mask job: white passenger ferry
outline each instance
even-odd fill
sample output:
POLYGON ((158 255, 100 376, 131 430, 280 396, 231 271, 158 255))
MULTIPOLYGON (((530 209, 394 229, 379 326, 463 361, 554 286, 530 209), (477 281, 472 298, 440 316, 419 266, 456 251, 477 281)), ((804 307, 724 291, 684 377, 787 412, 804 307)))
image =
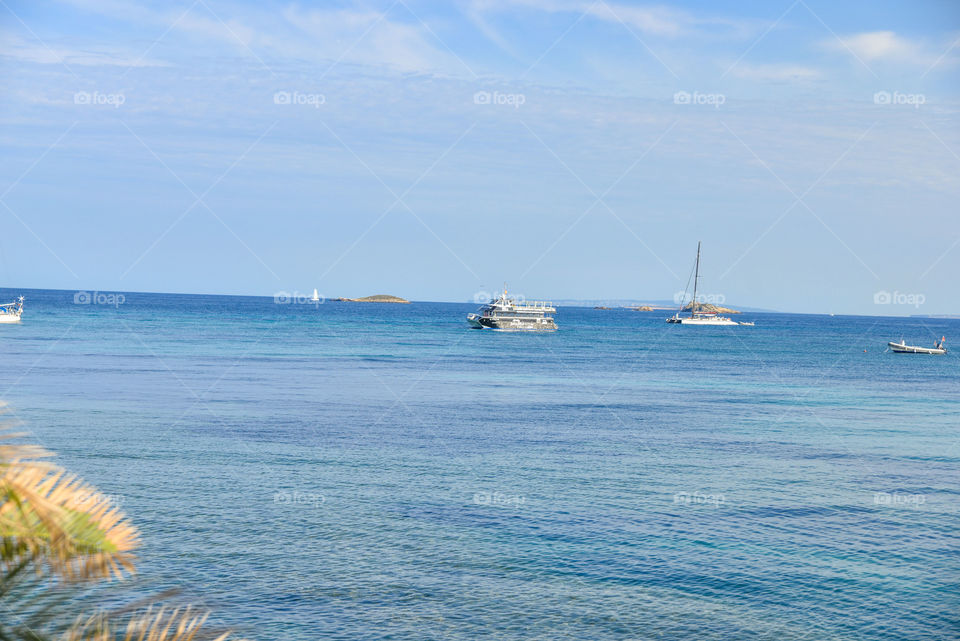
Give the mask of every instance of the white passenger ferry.
POLYGON ((556 331, 557 326, 552 316, 556 311, 551 302, 537 301, 519 301, 509 298, 505 286, 502 294, 479 309, 474 313, 468 314, 467 319, 471 327, 477 329, 491 329, 503 331, 556 331))

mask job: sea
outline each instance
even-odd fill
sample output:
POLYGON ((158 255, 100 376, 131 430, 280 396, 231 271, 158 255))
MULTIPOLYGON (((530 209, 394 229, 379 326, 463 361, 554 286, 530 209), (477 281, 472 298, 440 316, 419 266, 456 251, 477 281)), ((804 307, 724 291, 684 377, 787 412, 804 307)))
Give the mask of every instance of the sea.
POLYGON ((554 333, 508 333, 469 329, 464 317, 477 305, 448 303, 372 304, 257 297, 3 289, 0 298, 27 297, 21 325, 0 325, 0 390, 11 420, 121 507, 142 533, 135 590, 176 593, 212 611, 210 623, 253 639, 417 639, 937 640, 960 638, 960 362, 957 356, 895 355, 885 348, 891 339, 929 346, 942 336, 960 352, 960 319, 749 313, 753 327, 691 327, 665 324, 667 313, 558 307, 554 333))

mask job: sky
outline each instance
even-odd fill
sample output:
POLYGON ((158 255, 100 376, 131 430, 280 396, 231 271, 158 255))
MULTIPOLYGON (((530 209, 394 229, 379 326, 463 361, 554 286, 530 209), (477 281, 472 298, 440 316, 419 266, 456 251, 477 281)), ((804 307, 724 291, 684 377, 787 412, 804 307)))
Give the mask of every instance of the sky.
POLYGON ((703 242, 701 293, 726 304, 799 312, 891 315, 960 313, 960 82, 960 4, 953 1, 696 1, 652 4, 610 0, 396 0, 345 2, 181 0, 133 3, 116 0, 0 1, 0 287, 267 295, 318 291, 326 297, 392 294, 414 300, 467 301, 503 285, 528 298, 666 300, 688 283, 698 240, 703 242))

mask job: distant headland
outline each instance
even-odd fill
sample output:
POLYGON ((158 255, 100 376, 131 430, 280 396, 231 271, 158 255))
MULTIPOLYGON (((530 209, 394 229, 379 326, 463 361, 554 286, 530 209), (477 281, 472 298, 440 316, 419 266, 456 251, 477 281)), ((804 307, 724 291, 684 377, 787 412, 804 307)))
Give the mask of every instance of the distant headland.
MULTIPOLYGON (((632 304, 615 307, 600 305, 602 306, 594 306, 594 309, 603 310, 624 309, 634 311, 645 312, 669 310, 675 310, 677 307, 656 303, 650 304, 632 304)), ((743 312, 734 309, 706 303, 700 303, 698 306, 698 311, 707 313, 728 314, 739 314, 743 312)), ((683 307, 683 311, 691 311, 691 304, 689 303, 683 307)))
POLYGON ((384 295, 375 295, 359 298, 337 298, 336 301, 343 302, 361 302, 384 303, 392 303, 409 304, 410 301, 402 298, 390 295, 384 295))
POLYGON ((653 304, 629 304, 627 305, 620 305, 615 307, 607 306, 595 306, 594 309, 601 310, 625 310, 645 312, 663 310, 671 310, 676 308, 663 305, 653 304))

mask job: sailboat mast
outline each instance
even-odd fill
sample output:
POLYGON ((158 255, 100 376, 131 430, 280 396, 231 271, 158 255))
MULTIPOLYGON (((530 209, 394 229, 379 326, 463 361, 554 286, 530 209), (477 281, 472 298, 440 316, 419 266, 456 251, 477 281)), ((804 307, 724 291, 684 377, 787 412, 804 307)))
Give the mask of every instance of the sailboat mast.
POLYGON ((695 272, 693 299, 691 305, 691 318, 697 310, 698 304, 698 300, 697 296, 699 273, 699 268, 701 248, 701 241, 698 241, 698 246, 695 270, 695 272))

